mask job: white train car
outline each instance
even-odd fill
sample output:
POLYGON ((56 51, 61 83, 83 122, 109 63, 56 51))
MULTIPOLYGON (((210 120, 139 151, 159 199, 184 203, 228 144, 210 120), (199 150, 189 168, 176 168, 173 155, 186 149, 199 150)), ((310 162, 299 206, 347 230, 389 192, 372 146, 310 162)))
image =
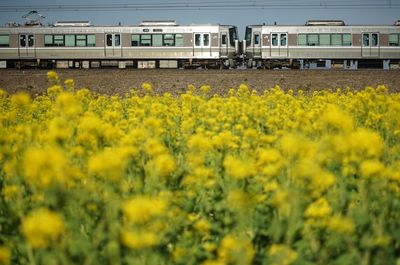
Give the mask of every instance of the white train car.
POLYGON ((399 68, 400 56, 400 22, 398 21, 393 25, 382 26, 372 25, 347 26, 343 21, 331 20, 329 21, 308 21, 304 26, 262 25, 247 26, 244 43, 244 51, 248 67, 274 68, 279 67, 310 68, 339 68, 352 69, 372 67, 377 67, 385 69, 399 68))
POLYGON ((235 67, 238 56, 238 36, 236 27, 227 25, 189 25, 181 26, 172 21, 145 21, 137 26, 94 26, 86 21, 69 21, 64 22, 58 22, 49 27, 35 26, 24 26, 4 27, 0 28, 0 62, 7 67, 20 67, 31 65, 49 67, 55 66, 61 68, 86 68, 110 66, 148 68, 208 67, 235 67))

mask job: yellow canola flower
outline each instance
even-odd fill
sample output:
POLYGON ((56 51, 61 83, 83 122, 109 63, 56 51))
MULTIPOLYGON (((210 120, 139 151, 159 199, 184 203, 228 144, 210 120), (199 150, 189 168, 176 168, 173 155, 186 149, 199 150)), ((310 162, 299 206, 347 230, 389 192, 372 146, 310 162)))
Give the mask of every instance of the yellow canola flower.
POLYGON ((10 100, 13 105, 17 107, 22 108, 29 106, 31 102, 31 98, 30 98, 29 94, 28 94, 24 92, 18 92, 18 93, 11 95, 10 100))
POLYGON ((257 165, 261 167, 266 164, 273 164, 280 163, 282 160, 282 156, 280 152, 276 149, 259 149, 257 153, 258 156, 257 161, 257 165))
POLYGON ((27 215, 22 221, 22 232, 26 238, 29 244, 34 248, 45 248, 51 245, 55 240, 59 238, 64 231, 65 228, 63 219, 61 215, 44 208, 34 210, 27 215))
MULTIPOLYGON (((276 187, 276 190, 274 194, 271 199, 271 204, 276 207, 279 212, 282 216, 288 216, 290 212, 291 208, 289 207, 291 206, 290 201, 290 195, 288 191, 276 187)), ((269 188, 275 188, 274 186, 276 185, 272 184, 272 187, 266 187, 269 188)))
POLYGON ((251 203, 251 199, 252 199, 250 195, 246 193, 239 189, 234 189, 236 190, 229 191, 227 198, 228 203, 230 208, 237 210, 247 210, 250 203, 251 203))
POLYGON ((187 145, 191 150, 195 152, 199 151, 200 152, 205 152, 212 149, 212 143, 209 138, 205 137, 204 135, 198 134, 193 134, 189 139, 187 143, 187 145))
POLYGON ((88 163, 88 172, 91 174, 100 176, 107 179, 116 180, 121 178, 131 158, 137 154, 137 148, 127 146, 127 147, 108 148, 96 154, 89 158, 88 163))
POLYGON ((310 204, 305 211, 305 216, 309 218, 323 218, 327 217, 331 214, 332 210, 329 204, 326 200, 325 198, 319 198, 318 200, 310 204))
POLYGON ((7 92, 3 89, 0 88, 0 99, 3 99, 7 97, 7 92))
POLYGON ((240 180, 247 178, 255 174, 256 172, 254 163, 250 160, 246 160, 242 159, 229 155, 224 159, 223 165, 227 175, 233 178, 233 179, 240 180))
POLYGON ((156 157, 151 161, 149 163, 150 167, 154 169, 154 173, 158 176, 164 178, 170 175, 175 171, 177 166, 175 160, 173 156, 169 154, 161 154, 156 157))
POLYGON ((211 223, 204 219, 200 219, 193 225, 195 229, 199 232, 204 235, 208 235, 210 231, 211 227, 211 223))
POLYGON ((279 172, 281 169, 283 165, 283 158, 281 154, 278 150, 274 149, 261 149, 257 151, 257 163, 256 161, 257 170, 261 171, 264 175, 269 176, 276 176, 279 172))
POLYGON ((62 151, 54 147, 50 147, 38 148, 33 147, 28 149, 23 156, 23 169, 26 181, 30 184, 34 186, 45 188, 53 184, 66 182, 66 179, 68 170, 68 160, 64 155, 62 151))
POLYGON ((97 136, 102 135, 102 131, 104 126, 102 120, 95 114, 91 112, 86 112, 84 116, 80 119, 78 126, 78 130, 79 134, 87 134, 97 136))
POLYGON ((145 118, 143 122, 144 127, 151 133, 161 134, 163 131, 163 121, 160 119, 153 117, 147 117, 149 118, 145 118))
POLYGON ((226 264, 238 264, 243 265, 252 264, 253 259, 255 252, 251 241, 245 238, 241 238, 228 234, 223 238, 220 246, 218 249, 218 260, 226 264))
POLYGON ((124 202, 122 206, 122 210, 128 222, 135 224, 143 224, 149 221, 153 218, 165 216, 167 208, 167 202, 159 198, 155 198, 144 196, 138 196, 130 199, 124 202))
POLYGON ((62 117, 57 117, 53 119, 48 121, 48 132, 46 136, 50 140, 56 141, 56 142, 60 141, 64 141, 68 139, 72 136, 72 131, 70 127, 71 127, 69 122, 66 118, 62 117))
POLYGON ((282 153, 282 155, 288 158, 294 158, 298 156, 304 156, 308 154, 311 150, 311 146, 307 141, 307 140, 302 138, 301 136, 289 133, 290 134, 285 134, 279 141, 282 153))
POLYGON ((336 183, 336 177, 328 171, 322 169, 318 166, 317 162, 312 159, 301 159, 296 165, 293 170, 293 174, 296 178, 296 181, 301 181, 302 184, 307 183, 303 186, 312 192, 311 196, 312 195, 318 196, 336 183))
POLYGON ((352 153, 357 156, 358 159, 363 157, 370 158, 378 158, 382 156, 384 145, 383 140, 377 132, 372 131, 368 129, 358 129, 349 135, 349 145, 352 153))
POLYGON ((73 79, 67 79, 64 81, 64 85, 68 91, 73 91, 75 88, 75 83, 73 79))
POLYGON ((208 94, 210 92, 211 88, 209 85, 202 85, 200 88, 201 92, 205 94, 208 94))
POLYGON ((167 147, 162 143, 160 139, 156 138, 151 138, 147 140, 144 145, 144 151, 151 156, 158 156, 158 155, 167 153, 168 151, 167 147))
POLYGON ((354 121, 352 117, 348 114, 341 110, 338 106, 332 105, 328 105, 327 109, 326 109, 321 118, 322 122, 326 125, 328 130, 331 128, 341 131, 346 133, 352 131, 354 128, 354 121))
POLYGON ((327 228, 332 231, 341 234, 346 234, 353 233, 355 229, 355 227, 354 223, 352 219, 340 216, 335 215, 330 218, 327 225, 327 228))
POLYGON ((139 250, 155 246, 159 243, 159 236, 156 234, 152 232, 146 231, 135 231, 137 232, 127 230, 123 230, 121 233, 121 240, 123 244, 124 245, 132 249, 139 250))
POLYGON ((146 82, 142 84, 142 88, 147 94, 151 94, 153 90, 152 85, 150 83, 146 82))
POLYGON ((2 194, 4 198, 5 201, 9 202, 13 200, 17 195, 21 193, 21 187, 17 185, 13 184, 15 185, 8 185, 3 187, 2 194))
POLYGON ((47 93, 50 95, 57 95, 61 93, 62 91, 63 93, 63 87, 59 85, 54 85, 52 86, 47 89, 47 93))
POLYGON ((0 265, 9 265, 10 263, 11 253, 10 249, 4 246, 0 246, 0 265))
POLYGON ((240 83, 239 88, 237 92, 238 96, 247 95, 251 92, 250 91, 249 87, 245 84, 241 84, 240 83))
POLYGON ((274 244, 269 247, 268 251, 268 255, 271 259, 271 265, 288 265, 292 264, 296 261, 298 257, 298 253, 292 249, 290 247, 283 244, 274 244))
POLYGON ((365 160, 367 161, 363 161, 360 166, 360 172, 362 177, 366 178, 379 177, 384 172, 385 168, 385 167, 380 161, 376 160, 365 160))
POLYGON ((61 93, 57 98, 56 104, 65 115, 70 118, 74 118, 75 116, 80 114, 83 110, 81 104, 73 93, 61 93))
POLYGON ((47 73, 47 78, 52 81, 59 81, 60 78, 59 78, 58 74, 54 71, 50 71, 48 72, 47 73))

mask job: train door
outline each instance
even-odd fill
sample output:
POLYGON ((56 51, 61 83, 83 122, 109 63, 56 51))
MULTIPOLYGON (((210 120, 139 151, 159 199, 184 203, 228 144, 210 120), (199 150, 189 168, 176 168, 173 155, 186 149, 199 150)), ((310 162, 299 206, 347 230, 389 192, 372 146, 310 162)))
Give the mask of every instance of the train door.
POLYGON ((221 32, 220 35, 220 56, 223 57, 228 57, 228 32, 221 32))
POLYGON ((271 38, 270 36, 271 41, 270 46, 271 44, 271 57, 287 57, 288 55, 288 47, 287 43, 288 41, 288 34, 286 33, 271 33, 271 38))
POLYGON ((253 34, 253 51, 254 57, 261 57, 261 33, 256 31, 254 31, 253 34))
POLYGON ((376 58, 380 56, 379 34, 380 33, 363 33, 362 36, 362 57, 374 57, 376 58))
POLYGON ((105 56, 110 58, 111 57, 122 57, 121 37, 121 34, 119 33, 106 33, 105 36, 105 56))
POLYGON ((30 34, 29 32, 28 34, 22 33, 24 34, 19 34, 19 57, 22 58, 34 58, 36 54, 35 53, 35 38, 34 34, 30 34))
POLYGON ((211 57, 211 52, 210 33, 194 33, 193 36, 194 43, 193 44, 193 57, 196 58, 207 58, 211 57))

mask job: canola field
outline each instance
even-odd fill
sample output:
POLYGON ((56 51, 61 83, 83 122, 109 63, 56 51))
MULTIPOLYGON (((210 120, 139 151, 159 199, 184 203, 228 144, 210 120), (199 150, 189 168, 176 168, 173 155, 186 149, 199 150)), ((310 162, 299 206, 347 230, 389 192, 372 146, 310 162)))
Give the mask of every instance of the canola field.
POLYGON ((72 79, 62 80, 52 70, 48 75, 50 85, 46 94, 33 97, 23 93, 9 94, 0 89, 0 264, 161 264, 241 265, 254 264, 288 265, 293 264, 400 264, 400 94, 388 92, 386 86, 368 87, 361 91, 319 91, 311 93, 284 91, 278 85, 259 94, 242 83, 224 96, 209 94, 210 86, 190 86, 179 96, 154 94, 148 82, 124 95, 107 96, 76 88, 72 79))

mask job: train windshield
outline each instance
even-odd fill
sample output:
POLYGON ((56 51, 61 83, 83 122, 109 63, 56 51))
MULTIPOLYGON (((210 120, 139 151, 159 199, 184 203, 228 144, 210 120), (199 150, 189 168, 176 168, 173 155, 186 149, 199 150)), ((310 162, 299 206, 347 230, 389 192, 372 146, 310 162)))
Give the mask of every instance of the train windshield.
POLYGON ((230 45, 233 46, 235 46, 235 40, 239 39, 238 38, 237 29, 237 27, 231 27, 233 28, 229 28, 229 29, 230 45))
POLYGON ((250 27, 246 27, 245 35, 246 45, 246 46, 250 46, 251 42, 252 29, 250 27))

